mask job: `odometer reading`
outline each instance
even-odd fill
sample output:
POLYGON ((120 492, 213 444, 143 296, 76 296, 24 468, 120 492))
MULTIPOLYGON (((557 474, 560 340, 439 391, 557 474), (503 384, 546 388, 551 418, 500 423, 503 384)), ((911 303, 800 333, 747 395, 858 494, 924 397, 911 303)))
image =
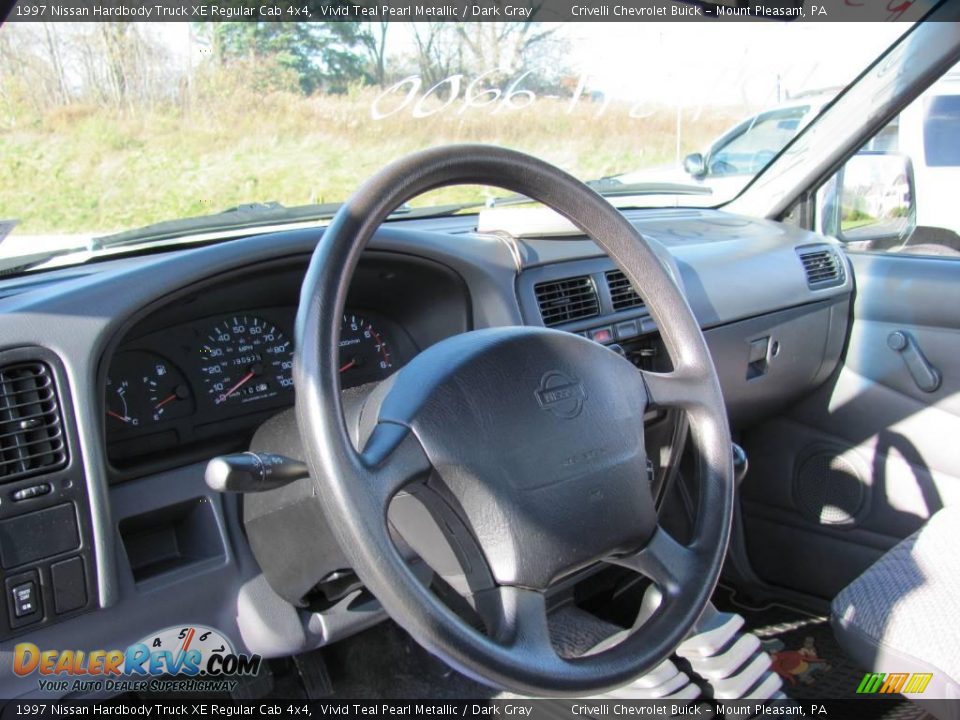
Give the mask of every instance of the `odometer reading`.
POLYGON ((245 403, 275 397, 280 391, 292 389, 292 343, 271 323, 261 318, 237 315, 222 321, 209 332, 201 349, 202 363, 201 370, 207 390, 216 405, 227 403, 245 403))

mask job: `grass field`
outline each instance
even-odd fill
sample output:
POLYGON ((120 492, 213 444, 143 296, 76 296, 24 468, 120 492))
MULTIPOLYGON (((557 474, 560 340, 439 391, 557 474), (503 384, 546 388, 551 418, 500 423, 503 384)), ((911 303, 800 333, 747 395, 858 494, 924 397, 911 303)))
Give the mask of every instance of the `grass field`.
MULTIPOLYGON (((676 162, 676 112, 665 107, 642 119, 629 118, 629 108, 612 104, 597 118, 598 106, 585 101, 570 112, 568 102, 543 97, 525 109, 496 113, 481 107, 459 113, 456 105, 428 118, 414 118, 409 110, 375 121, 369 112, 377 93, 366 88, 343 96, 304 97, 284 91, 261 95, 239 89, 182 106, 135 109, 72 105, 31 113, 0 98, 0 219, 19 218, 18 234, 109 232, 180 217, 215 212, 240 203, 276 200, 288 205, 343 200, 362 180, 387 162, 411 151, 447 142, 487 142, 532 152, 584 178, 676 162)), ((747 112, 746 109, 683 114, 682 153, 698 150, 747 112)), ((474 188, 452 188, 421 199, 418 204, 474 199, 491 191, 474 188)))

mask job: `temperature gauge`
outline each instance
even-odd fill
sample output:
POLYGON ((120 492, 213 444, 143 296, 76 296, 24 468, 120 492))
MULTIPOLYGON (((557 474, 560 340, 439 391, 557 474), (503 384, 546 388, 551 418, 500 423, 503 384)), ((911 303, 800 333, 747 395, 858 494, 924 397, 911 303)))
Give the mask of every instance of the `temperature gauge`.
POLYGON ((112 361, 106 385, 106 413, 109 429, 114 430, 132 430, 178 418, 191 413, 193 409, 192 395, 185 378, 173 365, 159 355, 143 351, 129 351, 117 354, 112 361))

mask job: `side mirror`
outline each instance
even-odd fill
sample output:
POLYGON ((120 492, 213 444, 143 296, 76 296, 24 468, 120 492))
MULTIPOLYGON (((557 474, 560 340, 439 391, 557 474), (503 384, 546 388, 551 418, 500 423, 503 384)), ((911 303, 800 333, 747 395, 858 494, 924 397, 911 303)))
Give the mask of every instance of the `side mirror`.
POLYGON ((906 243, 916 227, 915 183, 912 162, 908 156, 897 153, 873 152, 861 152, 851 158, 824 189, 823 201, 821 205, 822 231, 846 242, 852 249, 887 250, 906 243))
POLYGON ((693 177, 698 178, 705 176, 707 172, 705 157, 700 153, 693 153, 685 157, 683 161, 684 170, 693 177))

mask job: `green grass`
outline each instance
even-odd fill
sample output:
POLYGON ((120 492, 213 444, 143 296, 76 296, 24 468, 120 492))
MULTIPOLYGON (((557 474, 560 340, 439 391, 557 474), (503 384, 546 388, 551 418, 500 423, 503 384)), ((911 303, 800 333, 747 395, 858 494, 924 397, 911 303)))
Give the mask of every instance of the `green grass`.
MULTIPOLYGON (((458 114, 454 108, 429 118, 415 119, 407 111, 377 122, 370 117, 373 90, 359 90, 343 96, 304 97, 282 92, 261 95, 235 88, 189 104, 135 111, 76 104, 34 114, 0 99, 0 187, 0 218, 19 218, 18 233, 116 231, 163 220, 218 211, 240 203, 277 200, 287 205, 343 200, 369 175, 388 162, 414 150, 449 142, 488 142, 534 153, 584 178, 675 162, 674 111, 668 108, 645 119, 629 119, 627 108, 613 105, 599 118, 594 117, 595 107, 585 102, 571 114, 565 101, 543 98, 525 110, 492 114, 484 108, 458 114)), ((686 120, 683 152, 700 150, 745 111, 701 112, 698 121, 686 120)), ((491 195, 491 190, 461 187, 443 190, 421 198, 416 204, 463 201, 491 195)))

